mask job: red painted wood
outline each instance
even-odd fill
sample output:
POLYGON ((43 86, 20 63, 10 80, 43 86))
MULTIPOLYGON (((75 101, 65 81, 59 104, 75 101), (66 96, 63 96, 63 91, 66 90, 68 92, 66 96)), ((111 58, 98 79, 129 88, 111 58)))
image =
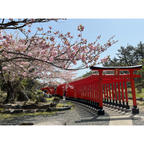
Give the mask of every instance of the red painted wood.
POLYGON ((103 108, 103 100, 123 102, 124 104, 124 102, 128 103, 128 99, 127 84, 129 81, 131 84, 132 93, 133 101, 133 106, 137 106, 136 101, 135 86, 134 82, 134 78, 137 78, 141 76, 133 73, 136 70, 138 70, 142 68, 139 66, 133 67, 135 66, 132 67, 119 67, 113 68, 115 67, 107 68, 94 68, 94 70, 98 71, 99 74, 95 74, 88 76, 89 77, 79 79, 69 83, 73 88, 73 89, 69 87, 70 88, 65 89, 66 85, 66 84, 59 85, 57 88, 56 93, 57 95, 63 96, 65 90, 66 92, 66 96, 68 97, 82 99, 91 102, 91 104, 95 102, 98 103, 99 107, 102 108, 103 108), (114 72, 114 74, 107 74, 109 75, 103 74, 104 71, 108 71, 106 70, 110 70, 114 72), (120 74, 121 71, 127 71, 130 73, 124 74, 120 74))

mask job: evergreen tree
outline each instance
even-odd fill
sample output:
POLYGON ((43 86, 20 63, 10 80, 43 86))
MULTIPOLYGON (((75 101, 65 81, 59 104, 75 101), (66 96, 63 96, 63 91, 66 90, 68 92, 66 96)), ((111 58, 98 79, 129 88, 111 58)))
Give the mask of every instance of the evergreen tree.
POLYGON ((142 70, 138 72, 141 76, 142 77, 136 80, 136 85, 140 93, 142 89, 143 86, 144 88, 144 43, 140 42, 136 47, 129 45, 126 47, 120 47, 120 49, 118 49, 117 57, 115 57, 112 59, 111 59, 107 62, 102 65, 105 66, 128 66, 139 65, 139 64, 143 65, 143 69, 142 70))

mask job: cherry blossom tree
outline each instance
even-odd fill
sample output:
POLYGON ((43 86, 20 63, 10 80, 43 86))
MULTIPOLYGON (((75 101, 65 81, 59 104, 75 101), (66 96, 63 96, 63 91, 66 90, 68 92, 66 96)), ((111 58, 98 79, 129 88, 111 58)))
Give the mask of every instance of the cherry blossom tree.
POLYGON ((68 72, 70 71, 64 71, 58 75, 58 78, 64 82, 62 83, 66 83, 65 84, 63 88, 63 98, 65 101, 66 92, 68 88, 74 89, 73 88, 73 86, 69 84, 73 79, 76 75, 76 73, 77 72, 73 71, 68 72))
MULTIPOLYGON (((4 31, 0 31, 0 73, 2 81, 7 85, 7 93, 8 97, 14 97, 14 91, 11 82, 18 78, 18 77, 22 79, 28 77, 35 79, 53 79, 58 77, 58 73, 61 78, 65 78, 68 74, 62 75, 64 70, 70 70, 68 71, 84 69, 89 67, 89 66, 97 64, 100 54, 106 50, 116 42, 112 37, 106 42, 102 46, 99 42, 100 36, 97 36, 95 42, 88 43, 86 39, 82 35, 83 30, 84 32, 84 27, 80 24, 77 29, 79 34, 75 37, 69 32, 64 34, 59 31, 55 31, 50 25, 46 32, 42 27, 38 27, 34 35, 32 32, 32 27, 30 22, 27 22, 28 29, 20 28, 23 26, 17 26, 18 30, 25 36, 24 38, 7 33, 4 31), (78 61, 82 65, 77 66, 78 61)), ((103 59, 100 61, 102 62, 106 61, 109 58, 107 57, 103 59)), ((38 22, 35 18, 35 22, 38 22)))
POLYGON ((42 23, 52 21, 56 21, 60 19, 54 18, 50 18, 48 19, 44 18, 30 19, 26 18, 22 19, 15 19, 11 18, 7 19, 2 18, 4 19, 0 19, 0 29, 16 29, 23 28, 28 25, 31 24, 38 23, 42 23))

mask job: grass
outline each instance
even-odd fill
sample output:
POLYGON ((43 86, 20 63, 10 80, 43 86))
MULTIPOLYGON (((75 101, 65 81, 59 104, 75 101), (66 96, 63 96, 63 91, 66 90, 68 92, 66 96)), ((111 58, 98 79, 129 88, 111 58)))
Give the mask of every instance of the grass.
MULTIPOLYGON (((29 113, 25 113, 11 114, 5 114, 1 113, 0 116, 0 120, 7 119, 12 119, 18 117, 29 116, 33 116, 46 115, 50 116, 56 113, 56 111, 51 111, 53 112, 39 112, 29 113)), ((58 108, 61 107, 68 106, 72 106, 72 103, 71 102, 67 102, 65 103, 58 103, 56 107, 58 108)), ((47 100, 46 104, 47 103, 51 103, 49 102, 53 101, 54 97, 50 98, 46 98, 47 100)), ((4 109, 2 108, 0 108, 0 111, 4 109)))
MULTIPOLYGON (((30 116, 34 116, 45 115, 52 115, 56 113, 54 112, 36 112, 32 113, 25 113, 11 114, 5 114, 1 113, 0 116, 0 120, 5 119, 12 119, 16 117, 30 116)), ((47 102, 44 104, 48 104, 52 102, 54 98, 53 97, 51 98, 46 98, 47 102)), ((0 111, 4 110, 2 109, 4 108, 0 108, 0 111)), ((27 102, 27 104, 29 103, 33 103, 31 102, 27 102)))
POLYGON ((5 108, 0 108, 0 112, 1 111, 5 108))
POLYGON ((48 116, 55 114, 55 112, 36 112, 34 113, 26 113, 12 114, 0 114, 0 120, 5 119, 9 119, 7 118, 11 119, 17 117, 29 116, 33 116, 46 115, 50 115, 48 116))
POLYGON ((67 103, 58 103, 56 106, 57 108, 62 107, 68 106, 72 106, 74 105, 70 102, 65 102, 67 103))
POLYGON ((50 97, 52 98, 46 98, 47 101, 51 101, 54 100, 54 97, 50 97))
POLYGON ((63 107, 68 105, 65 104, 59 103, 55 106, 58 108, 59 107, 63 107))
MULTIPOLYGON (((138 90, 136 88, 136 97, 139 98, 144 98, 144 88, 142 88, 142 93, 138 93, 138 90)), ((132 97, 132 93, 128 93, 128 96, 131 97, 132 97)), ((131 91, 131 89, 128 89, 128 91, 131 91)))

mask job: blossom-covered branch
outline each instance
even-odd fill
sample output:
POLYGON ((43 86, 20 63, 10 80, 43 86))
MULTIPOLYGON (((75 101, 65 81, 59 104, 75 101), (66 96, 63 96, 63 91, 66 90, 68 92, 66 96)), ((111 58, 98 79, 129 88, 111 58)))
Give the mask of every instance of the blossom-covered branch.
POLYGON ((10 19, 12 18, 8 19, 6 19, 2 18, 4 19, 0 19, 0 29, 17 29, 22 28, 28 25, 35 23, 42 23, 52 21, 56 21, 59 19, 55 18, 50 18, 48 19, 44 18, 30 19, 27 18, 23 19, 10 19))

